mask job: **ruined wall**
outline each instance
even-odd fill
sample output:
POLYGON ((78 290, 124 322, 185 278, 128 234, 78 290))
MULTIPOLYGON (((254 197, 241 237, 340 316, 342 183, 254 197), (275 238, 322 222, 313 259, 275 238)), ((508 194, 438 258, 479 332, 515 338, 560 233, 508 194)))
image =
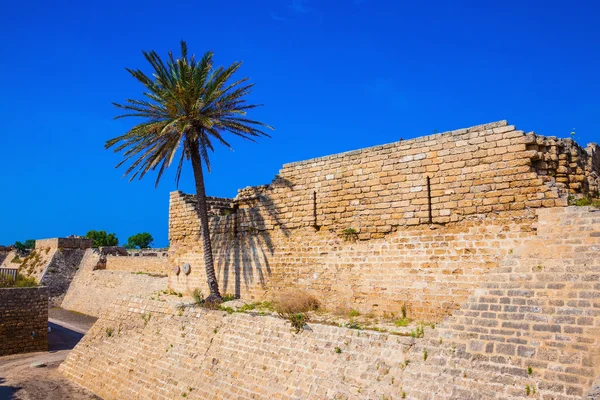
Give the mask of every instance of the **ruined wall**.
POLYGON ((538 399, 577 400, 596 390, 593 385, 600 377, 600 211, 589 207, 538 209, 537 234, 522 238, 522 243, 503 256, 498 266, 490 270, 461 308, 433 329, 427 328, 425 338, 403 337, 385 333, 347 329, 310 323, 302 333, 294 336, 285 320, 267 316, 213 312, 190 308, 180 311, 174 304, 137 299, 121 299, 110 308, 70 354, 60 369, 71 379, 106 399, 155 397, 159 399, 188 398, 287 399, 446 399, 475 400, 538 399))
MULTIPOLYGON (((437 320, 465 300, 484 275, 523 238, 531 234, 535 218, 534 209, 541 207, 566 206, 568 193, 583 195, 597 191, 600 165, 598 145, 590 145, 585 151, 572 141, 527 134, 502 121, 494 123, 286 165, 271 185, 241 189, 235 199, 209 198, 215 259, 222 290, 249 298, 268 298, 270 291, 292 286, 308 288, 324 299, 327 306, 344 304, 366 310, 398 312, 402 304, 408 304, 419 318, 437 320), (430 180, 432 225, 430 224, 427 176, 430 180)), ((197 287, 206 290, 195 196, 175 192, 171 194, 169 229, 172 265, 192 264, 191 275, 170 275, 170 285, 177 291, 189 292, 197 287)))
POLYGON ((0 356, 12 354, 41 351, 47 351, 48 347, 47 327, 48 323, 48 293, 46 287, 34 287, 32 288, 0 288, 0 356))
POLYGON ((62 302, 60 307, 98 317, 117 298, 124 295, 133 295, 141 297, 150 297, 157 292, 168 288, 168 277, 134 271, 106 270, 96 270, 101 257, 100 253, 92 249, 88 249, 85 254, 78 270, 74 277, 62 302))

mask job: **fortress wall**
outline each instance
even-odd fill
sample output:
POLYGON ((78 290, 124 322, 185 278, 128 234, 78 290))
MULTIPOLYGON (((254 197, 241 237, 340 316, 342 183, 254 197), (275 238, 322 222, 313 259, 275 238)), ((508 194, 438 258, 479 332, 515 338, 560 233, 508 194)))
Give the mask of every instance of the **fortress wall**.
POLYGON ((276 317, 235 314, 191 308, 180 311, 172 304, 157 301, 122 298, 109 308, 79 343, 59 368, 71 380, 87 388, 106 400, 117 399, 176 399, 185 397, 191 399, 312 399, 336 398, 351 399, 378 398, 400 398, 402 389, 400 377, 403 359, 415 339, 382 333, 362 331, 323 325, 314 325, 297 335, 292 332, 288 323, 276 317))
POLYGON ((126 397, 131 399, 216 398, 256 399, 460 399, 485 400, 538 399, 575 400, 598 391, 594 385, 600 378, 600 280, 600 211, 589 207, 538 209, 537 234, 522 238, 520 244, 501 258, 499 266, 489 271, 461 307, 434 328, 427 328, 423 339, 309 323, 307 328, 298 335, 292 334, 288 323, 275 317, 201 310, 194 308, 178 309, 176 304, 148 300, 123 298, 111 305, 59 368, 70 379, 108 400, 126 397))
MULTIPOLYGON (((215 235, 213 239, 216 268, 223 293, 232 293, 247 299, 268 300, 281 289, 296 288, 314 293, 327 309, 354 308, 362 312, 395 313, 399 316, 403 305, 408 308, 410 317, 436 321, 447 315, 464 302, 490 270, 498 266, 500 260, 510 253, 525 239, 536 234, 530 226, 536 221, 532 213, 524 213, 516 218, 475 219, 447 225, 404 227, 384 238, 367 241, 348 240, 328 231, 315 232, 312 228, 302 228, 287 232, 276 230, 266 232, 240 233, 233 237, 226 234, 215 235)), ((202 250, 200 246, 173 258, 176 265, 191 264, 191 275, 169 273, 169 286, 179 292, 190 293, 196 288, 205 289, 206 283, 202 250)))
MULTIPOLYGON (((586 195, 597 190, 600 165, 598 146, 592 143, 585 150, 572 141, 527 134, 502 121, 286 165, 270 185, 241 189, 235 199, 209 198, 209 206, 215 259, 222 290, 248 298, 266 298, 273 291, 288 287, 302 287, 314 292, 331 308, 344 304, 364 311, 397 312, 405 302, 418 318, 437 320, 454 309, 470 295, 483 276, 524 238, 532 234, 536 207, 567 206, 567 195, 586 195), (427 177, 430 177, 431 221, 430 225, 427 177)), ((188 293, 197 287, 206 288, 195 196, 173 191, 170 201, 169 235, 171 265, 190 263, 191 275, 170 273, 170 284, 175 290, 188 293)))
POLYGON ((417 354, 427 350, 430 356, 426 365, 409 366, 405 372, 405 391, 414 399, 455 398, 499 399, 530 397, 561 400, 581 399, 598 389, 591 384, 600 379, 600 256, 600 210, 589 207, 539 209, 538 235, 525 242, 482 282, 480 286, 462 307, 435 329, 443 340, 434 339, 417 343, 415 350, 417 354))
POLYGON ((105 270, 117 271, 140 272, 164 275, 166 276, 169 268, 169 261, 168 257, 158 256, 153 257, 151 256, 120 256, 106 255, 106 263, 105 270))
POLYGON ((137 273, 138 271, 95 270, 100 260, 100 254, 88 248, 62 302, 60 307, 98 317, 117 298, 124 295, 131 295, 143 297, 150 297, 157 292, 167 289, 168 277, 153 276, 147 273, 137 273))
MULTIPOLYGON (((240 230, 251 227, 258 230, 283 229, 318 226, 322 229, 342 230, 348 228, 356 229, 360 239, 380 238, 401 226, 410 226, 429 222, 427 176, 430 180, 432 218, 434 223, 457 222, 467 215, 520 210, 529 207, 564 205, 557 188, 545 184, 532 167, 532 159, 539 157, 539 148, 528 150, 528 145, 535 143, 535 135, 527 135, 502 121, 495 123, 433 135, 285 165, 271 185, 241 189, 234 203, 241 209, 247 209, 247 219, 238 221, 240 230)), ((192 210, 173 208, 170 215, 170 245, 197 241, 198 228, 192 210)))
POLYGON ((47 248, 54 249, 84 249, 91 248, 93 243, 92 239, 83 238, 79 237, 72 237, 68 238, 56 238, 36 240, 35 249, 43 249, 47 248))

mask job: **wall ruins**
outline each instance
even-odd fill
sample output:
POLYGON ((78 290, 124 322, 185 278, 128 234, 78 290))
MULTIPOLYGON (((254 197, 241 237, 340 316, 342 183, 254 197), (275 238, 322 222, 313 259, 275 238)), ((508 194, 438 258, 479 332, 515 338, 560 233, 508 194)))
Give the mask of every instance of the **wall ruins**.
MULTIPOLYGON (((535 209, 566 206, 568 196, 597 195, 600 179, 600 150, 594 143, 583 149, 572 140, 527 134, 502 121, 493 123, 285 165, 271 185, 242 189, 235 199, 210 198, 213 250, 222 291, 250 299, 266 299, 274 292, 289 287, 304 288, 319 296, 329 309, 344 305, 366 311, 398 313, 403 305, 409 306, 416 318, 438 321, 465 301, 493 268, 523 240, 535 234, 535 209)), ((169 240, 171 265, 191 264, 191 274, 169 272, 169 285, 176 290, 189 293, 196 288, 206 289, 195 197, 174 191, 170 200, 169 240)))

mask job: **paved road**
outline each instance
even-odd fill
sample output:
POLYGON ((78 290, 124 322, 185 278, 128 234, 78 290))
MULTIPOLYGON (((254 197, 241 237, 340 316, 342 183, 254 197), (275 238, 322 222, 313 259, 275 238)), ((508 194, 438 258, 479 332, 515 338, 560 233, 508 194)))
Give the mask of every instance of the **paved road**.
POLYGON ((52 330, 49 334, 49 351, 0 357, 0 400, 77 400, 100 399, 90 392, 67 380, 58 372, 57 367, 65 359, 69 352, 79 341, 95 321, 95 318, 62 310, 55 310, 50 312, 51 317, 48 323, 52 330), (31 363, 44 363, 46 367, 36 368, 32 367, 31 363))

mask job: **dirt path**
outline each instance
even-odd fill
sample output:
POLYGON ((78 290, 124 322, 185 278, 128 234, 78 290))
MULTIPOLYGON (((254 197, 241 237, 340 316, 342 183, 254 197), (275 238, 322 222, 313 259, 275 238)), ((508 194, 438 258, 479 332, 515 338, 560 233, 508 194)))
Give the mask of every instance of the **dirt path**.
POLYGON ((0 400, 74 400, 101 399, 90 392, 67 380, 58 371, 58 367, 68 354, 94 322, 95 318, 62 310, 51 310, 50 315, 49 351, 0 357, 0 400), (45 364, 45 367, 32 367, 36 364, 45 364))

